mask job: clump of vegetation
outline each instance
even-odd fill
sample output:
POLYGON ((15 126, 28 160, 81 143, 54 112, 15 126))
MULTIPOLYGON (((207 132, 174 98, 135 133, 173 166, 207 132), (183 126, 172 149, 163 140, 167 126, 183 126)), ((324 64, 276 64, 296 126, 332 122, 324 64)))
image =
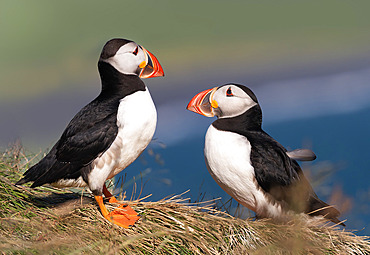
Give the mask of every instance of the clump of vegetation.
POLYGON ((28 166, 29 160, 22 152, 22 148, 16 147, 5 151, 0 158, 0 251, 4 254, 140 254, 300 254, 370 254, 370 241, 365 237, 357 236, 321 220, 302 220, 298 218, 289 223, 277 224, 267 220, 250 221, 238 219, 214 209, 212 201, 194 204, 190 204, 179 196, 172 196, 157 202, 130 201, 130 205, 143 216, 132 229, 123 229, 106 221, 100 214, 98 207, 88 193, 80 194, 71 191, 45 187, 31 189, 14 185, 28 166))

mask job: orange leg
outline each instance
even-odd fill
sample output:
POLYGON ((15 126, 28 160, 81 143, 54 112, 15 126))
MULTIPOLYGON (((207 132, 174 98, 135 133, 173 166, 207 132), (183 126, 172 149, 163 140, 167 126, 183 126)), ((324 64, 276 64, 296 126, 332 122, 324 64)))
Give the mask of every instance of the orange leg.
MULTIPOLYGON (((137 214, 130 206, 126 205, 121 205, 111 212, 109 212, 103 202, 103 197, 101 196, 95 196, 95 198, 99 206, 103 216, 109 221, 115 224, 124 228, 128 228, 134 225, 136 221, 141 217, 137 215, 137 214)), ((108 198, 110 198, 109 202, 112 203, 116 203, 117 201, 115 197, 108 191, 105 185, 103 187, 103 194, 108 198)))
POLYGON ((109 198, 109 203, 116 203, 118 202, 116 198, 110 193, 105 184, 104 183, 103 189, 103 193, 106 198, 109 198))

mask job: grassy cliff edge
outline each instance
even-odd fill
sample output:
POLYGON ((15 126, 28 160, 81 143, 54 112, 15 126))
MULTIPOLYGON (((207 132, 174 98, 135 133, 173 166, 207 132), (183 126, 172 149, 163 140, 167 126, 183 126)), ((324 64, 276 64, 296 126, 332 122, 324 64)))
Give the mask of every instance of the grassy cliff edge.
POLYGON ((334 226, 329 226, 327 222, 320 220, 303 220, 298 218, 286 224, 275 224, 267 220, 254 221, 237 219, 213 209, 212 202, 189 204, 179 196, 170 197, 157 202, 131 201, 132 207, 143 216, 132 229, 123 229, 106 221, 101 215, 98 207, 88 194, 81 195, 71 191, 47 187, 32 189, 14 186, 15 181, 19 179, 22 173, 27 167, 30 159, 23 154, 22 149, 15 147, 2 153, 0 157, 0 253, 5 254, 158 254, 304 254, 370 254, 370 243, 368 237, 358 236, 334 226))

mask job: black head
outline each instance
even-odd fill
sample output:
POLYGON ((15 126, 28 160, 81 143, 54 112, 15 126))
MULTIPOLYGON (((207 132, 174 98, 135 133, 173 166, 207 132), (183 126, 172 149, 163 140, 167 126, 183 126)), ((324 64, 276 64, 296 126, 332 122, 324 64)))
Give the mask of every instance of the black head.
POLYGON ((226 84, 221 86, 198 93, 189 103, 187 109, 203 115, 209 117, 217 116, 219 118, 229 118, 234 117, 240 115, 244 113, 253 107, 258 106, 258 102, 257 98, 253 92, 248 88, 242 85, 238 84, 226 84))
POLYGON ((226 129, 234 126, 237 128, 260 129, 262 122, 262 112, 256 96, 250 89, 243 85, 230 83, 221 86, 206 90, 197 94, 188 104, 187 109, 205 116, 210 117, 216 116, 219 118, 213 123, 223 123, 226 129))
POLYGON ((106 60, 114 56, 121 47, 129 43, 132 43, 133 41, 125 39, 116 38, 108 41, 104 46, 101 53, 100 58, 102 60, 106 60))
POLYGON ((141 78, 150 78, 154 77, 163 76, 164 74, 163 70, 156 57, 151 53, 144 48, 133 41, 125 39, 116 38, 110 40, 105 44, 103 48, 100 56, 99 63, 103 62, 107 63, 120 73, 124 74, 135 75, 139 76, 141 78))

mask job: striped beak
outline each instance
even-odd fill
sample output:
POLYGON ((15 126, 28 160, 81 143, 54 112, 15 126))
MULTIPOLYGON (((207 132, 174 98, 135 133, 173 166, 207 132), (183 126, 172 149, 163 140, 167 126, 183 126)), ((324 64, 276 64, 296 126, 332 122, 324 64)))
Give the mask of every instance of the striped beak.
POLYGON ((187 107, 187 109, 194 112, 202 115, 207 117, 211 117, 215 116, 213 109, 218 107, 217 102, 213 99, 213 95, 218 88, 219 87, 214 87, 216 88, 209 89, 201 92, 194 96, 189 103, 187 107))
POLYGON ((146 59, 138 66, 142 69, 139 75, 140 78, 150 78, 164 76, 164 72, 157 58, 151 53, 141 46, 140 46, 144 52, 146 59))

